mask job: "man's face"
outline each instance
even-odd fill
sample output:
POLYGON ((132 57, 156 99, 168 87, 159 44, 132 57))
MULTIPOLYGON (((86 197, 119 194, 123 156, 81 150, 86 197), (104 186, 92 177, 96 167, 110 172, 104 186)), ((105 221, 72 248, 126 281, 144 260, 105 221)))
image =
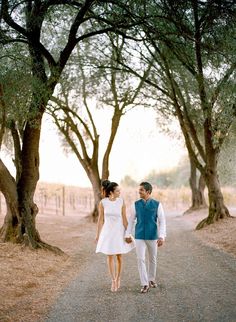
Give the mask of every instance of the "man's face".
POLYGON ((150 194, 149 192, 145 190, 143 186, 139 186, 139 192, 140 198, 145 199, 145 200, 149 198, 150 194))

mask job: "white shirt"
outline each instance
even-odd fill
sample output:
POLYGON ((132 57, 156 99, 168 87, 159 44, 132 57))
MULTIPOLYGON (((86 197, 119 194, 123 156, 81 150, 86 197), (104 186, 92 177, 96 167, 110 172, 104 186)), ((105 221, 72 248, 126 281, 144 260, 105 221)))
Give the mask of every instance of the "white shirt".
MULTIPOLYGON (((166 223, 164 211, 162 204, 159 201, 159 205, 157 211, 158 224, 158 228, 159 232, 158 237, 163 239, 164 240, 166 236, 166 223)), ((127 229, 125 233, 125 238, 130 236, 131 233, 133 229, 134 224, 136 220, 136 215, 135 204, 133 204, 131 208, 131 214, 129 218, 128 219, 128 225, 127 229)))

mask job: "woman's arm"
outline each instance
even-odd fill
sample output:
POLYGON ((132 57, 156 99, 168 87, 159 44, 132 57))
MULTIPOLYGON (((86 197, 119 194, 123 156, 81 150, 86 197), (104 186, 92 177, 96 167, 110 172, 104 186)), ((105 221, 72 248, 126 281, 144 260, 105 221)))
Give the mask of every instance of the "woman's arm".
POLYGON ((96 241, 98 241, 101 230, 104 223, 104 209, 101 201, 100 201, 98 209, 99 213, 97 226, 96 241))
POLYGON ((123 201, 122 212, 122 216, 123 224, 125 228, 125 231, 127 229, 128 225, 128 223, 126 213, 126 207, 124 202, 123 201))
POLYGON ((125 233, 125 237, 129 239, 130 234, 131 235, 135 221, 136 221, 136 216, 135 205, 133 204, 131 208, 131 213, 128 220, 128 226, 125 233))

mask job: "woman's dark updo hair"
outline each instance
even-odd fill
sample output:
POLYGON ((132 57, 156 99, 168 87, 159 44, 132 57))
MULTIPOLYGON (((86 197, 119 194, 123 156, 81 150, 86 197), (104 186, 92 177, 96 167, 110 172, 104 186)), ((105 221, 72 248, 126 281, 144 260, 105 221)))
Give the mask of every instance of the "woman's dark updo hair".
POLYGON ((112 191, 113 193, 115 189, 118 185, 118 184, 114 182, 110 182, 109 184, 105 189, 105 196, 108 197, 109 197, 109 196, 112 191))
POLYGON ((105 191, 106 189, 111 182, 110 181, 106 179, 107 180, 103 180, 101 184, 101 186, 105 191))

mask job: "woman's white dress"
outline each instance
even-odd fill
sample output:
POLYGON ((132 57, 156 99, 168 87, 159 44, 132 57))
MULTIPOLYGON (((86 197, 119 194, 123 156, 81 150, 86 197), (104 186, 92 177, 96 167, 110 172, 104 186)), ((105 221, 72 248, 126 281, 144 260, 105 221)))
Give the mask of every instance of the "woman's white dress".
POLYGON ((100 252, 108 255, 123 254, 128 252, 132 250, 135 246, 134 242, 130 243, 131 244, 126 243, 124 239, 125 231, 122 218, 122 214, 123 198, 116 198, 116 200, 112 201, 107 198, 101 200, 104 210, 104 223, 102 228, 100 234, 96 249, 96 253, 100 252))

